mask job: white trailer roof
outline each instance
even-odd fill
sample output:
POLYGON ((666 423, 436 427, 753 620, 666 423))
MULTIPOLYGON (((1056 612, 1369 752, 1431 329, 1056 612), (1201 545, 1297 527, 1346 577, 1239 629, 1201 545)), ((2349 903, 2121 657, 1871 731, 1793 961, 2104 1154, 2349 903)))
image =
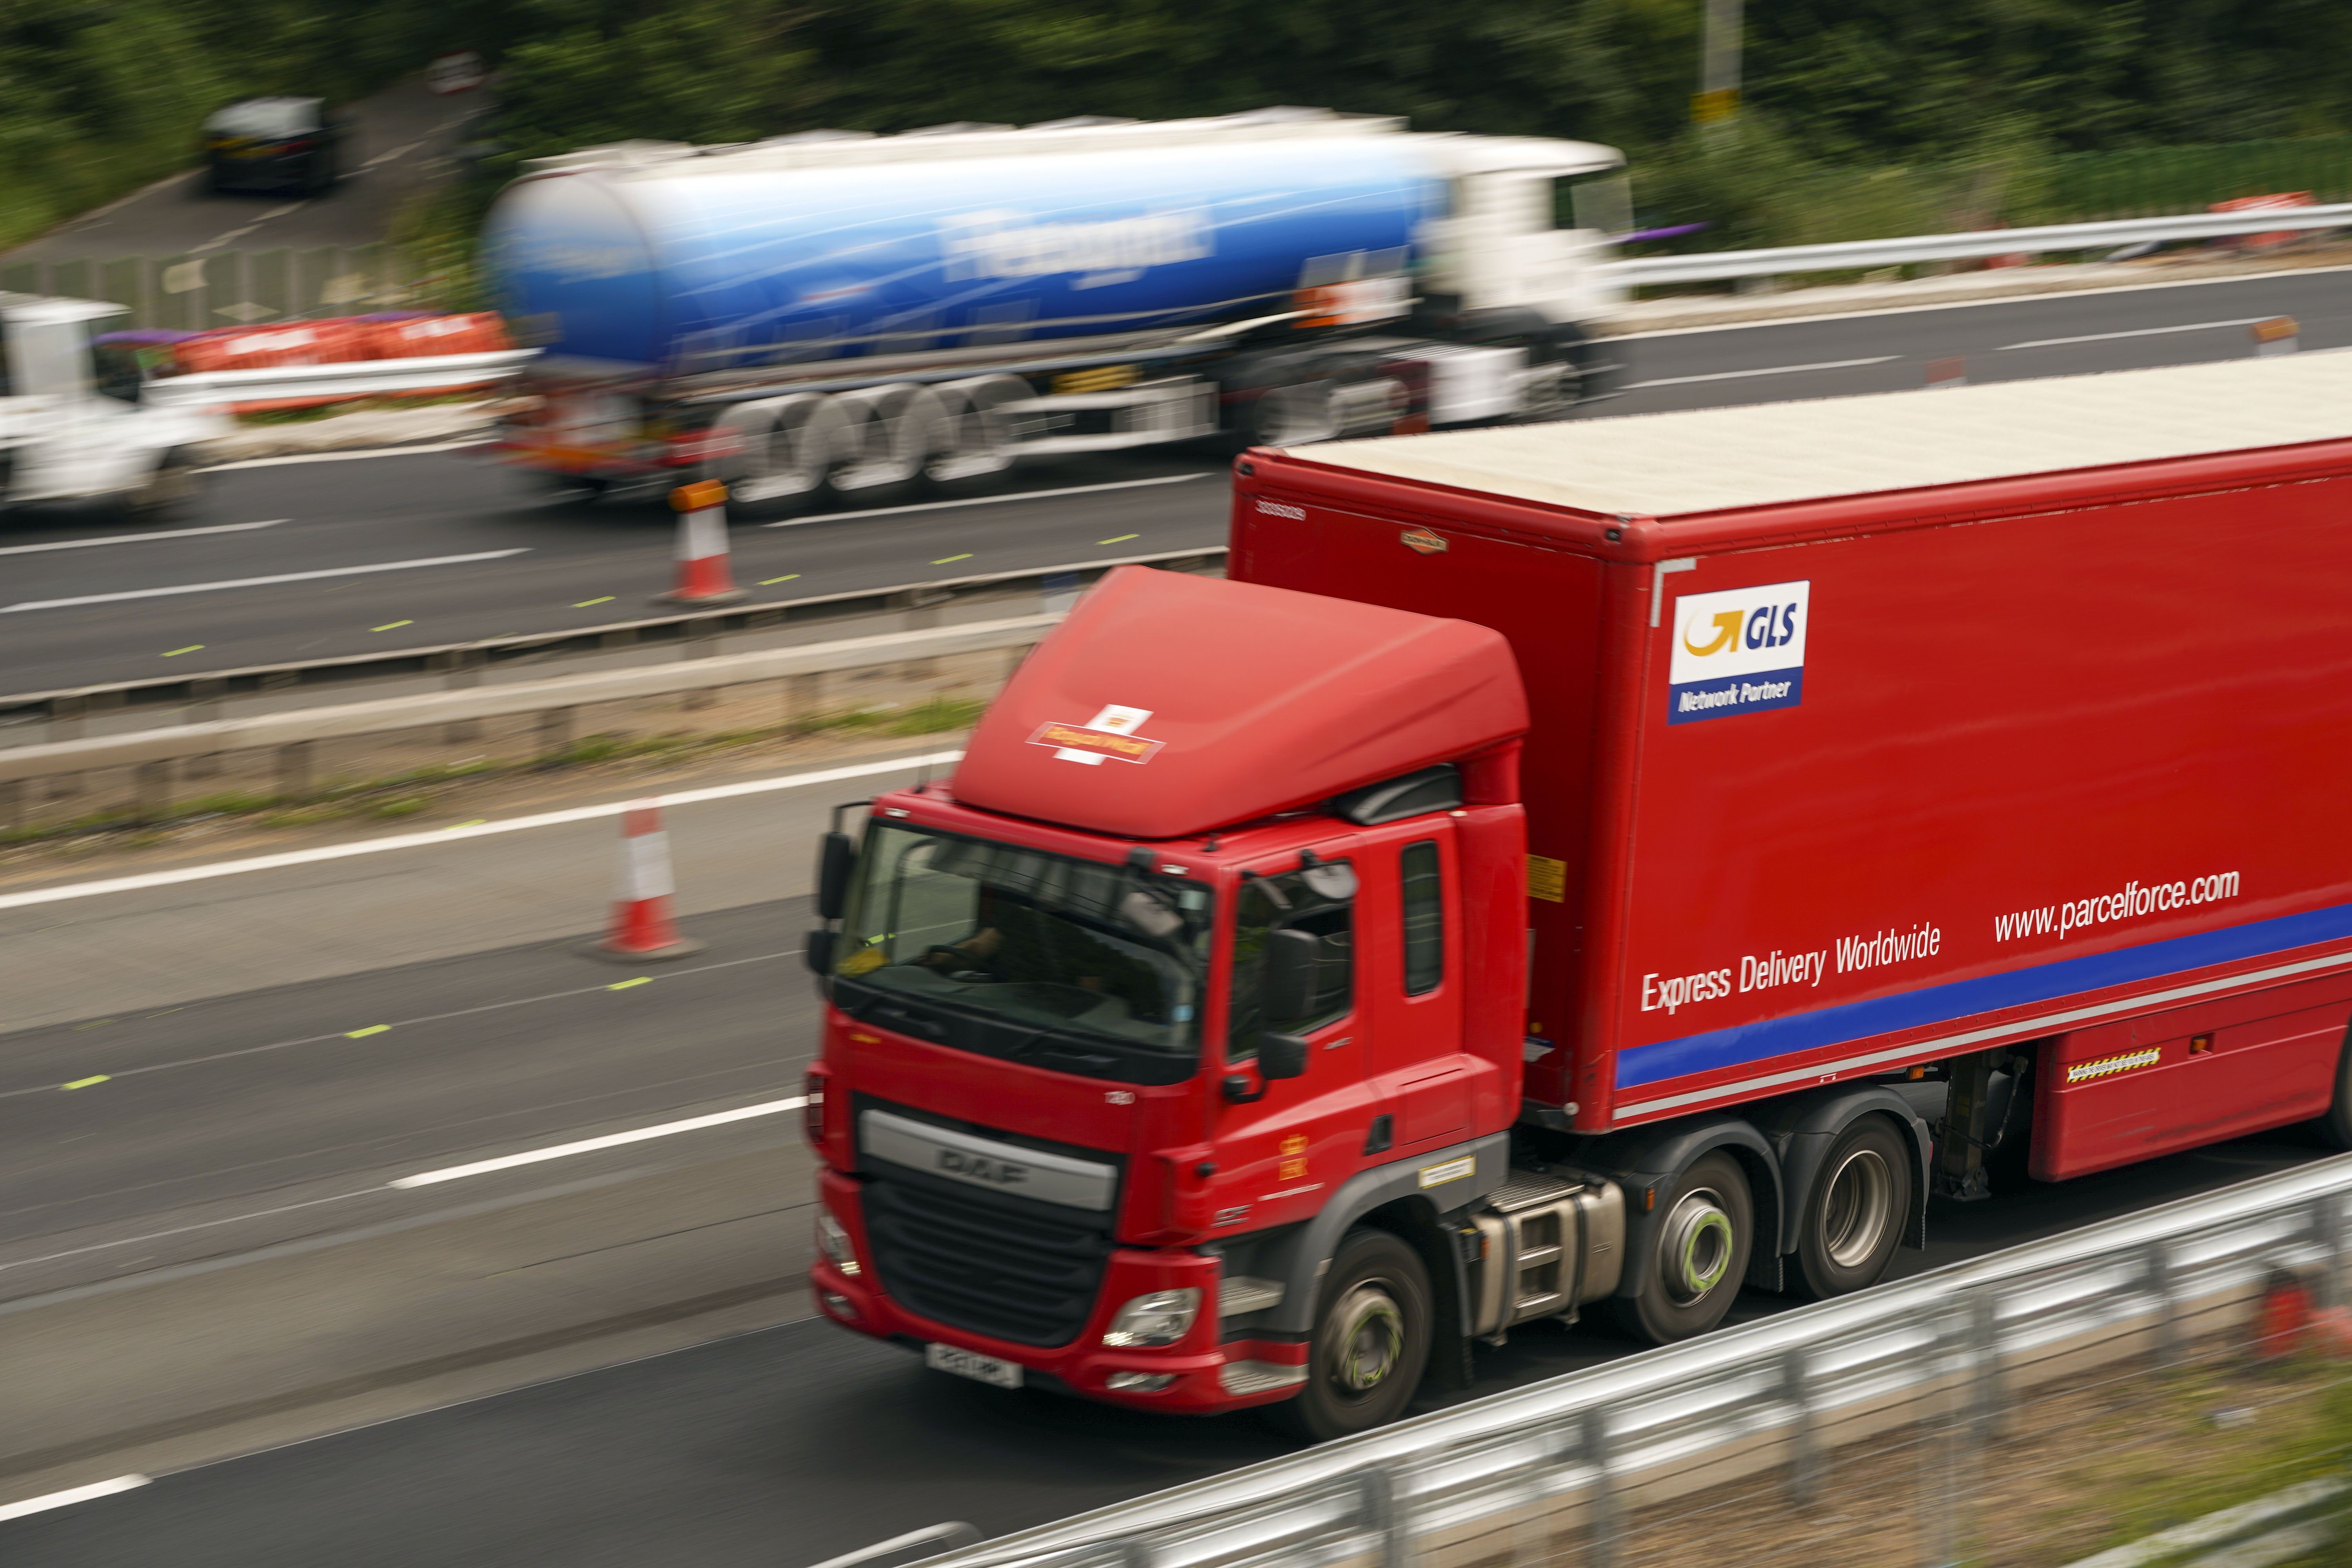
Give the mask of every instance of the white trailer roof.
POLYGON ((1315 445, 1295 454, 1307 462, 1606 514, 1665 517, 2352 437, 2352 353, 2326 352, 2177 367, 1315 445))

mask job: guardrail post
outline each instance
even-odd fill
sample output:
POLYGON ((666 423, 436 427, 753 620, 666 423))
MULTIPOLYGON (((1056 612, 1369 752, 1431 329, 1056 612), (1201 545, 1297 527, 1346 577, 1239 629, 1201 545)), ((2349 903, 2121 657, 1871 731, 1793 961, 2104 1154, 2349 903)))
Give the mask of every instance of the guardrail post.
POLYGON ((1955 1560, 1952 1418, 1956 1390, 1951 1387, 1948 1348, 1952 1341, 1944 1306, 1935 1304, 1921 1311, 1929 1333, 1919 1358, 1925 1363, 1917 1433, 1918 1495, 1916 1508, 1918 1568, 1949 1568, 1955 1560))
POLYGON ((806 727, 819 715, 824 697, 824 675, 821 670, 791 676, 786 682, 783 722, 789 727, 806 727))
POLYGON ((173 764, 169 759, 141 763, 135 768, 133 776, 134 807, 140 818, 152 821, 167 814, 171 804, 173 764))
POLYGON ((55 742, 81 739, 89 705, 86 698, 77 695, 58 697, 49 703, 45 736, 47 742, 55 742))
POLYGON ((2315 1305, 2331 1309, 2344 1305, 2343 1272, 2344 1252, 2343 1243, 2345 1195, 2340 1193, 2325 1194, 2312 1200, 2310 1212, 2313 1238, 2320 1253, 2315 1279, 2315 1305))
POLYGON ((1598 1407, 1584 1412, 1580 1445, 1589 1472, 1585 1568, 1616 1568, 1621 1529, 1612 1470, 1612 1436, 1607 1410, 1598 1407))
MULTIPOLYGON (((468 648, 456 652, 444 676, 444 690, 469 689, 480 685, 487 658, 483 649, 468 648)), ((474 742, 481 738, 482 727, 479 721, 459 720, 445 725, 443 735, 445 743, 458 744, 474 742)))
POLYGON ((0 830, 15 830, 24 826, 26 817, 26 787, 23 780, 0 781, 0 830))
POLYGON ((537 731, 539 752, 543 756, 564 751, 571 743, 575 710, 564 707, 543 710, 540 715, 537 731))
POLYGON ((1969 1463, 1972 1467, 1980 1458, 1983 1446, 1998 1434, 2005 1415, 2004 1369, 2000 1341, 1998 1299, 1991 1289, 1981 1289, 1970 1298, 1969 1332, 1972 1373, 1969 1416, 1969 1463))
POLYGON ((1810 1506, 1818 1499, 1824 1477, 1823 1457, 1819 1438, 1817 1420, 1809 1387, 1810 1358, 1803 1350, 1795 1350, 1783 1356, 1781 1369, 1783 1397, 1790 1411, 1790 1458, 1786 1485, 1791 1500, 1801 1507, 1810 1506))
POLYGON ((2161 1370, 2177 1365, 2179 1354, 2178 1319, 2178 1288, 2172 1246, 2161 1237, 2148 1244, 2143 1251, 2142 1266, 2146 1288, 2154 1308, 2154 1364, 2161 1370))
MULTIPOLYGON (((715 617, 708 617, 688 623, 681 654, 682 658, 689 660, 712 658, 719 650, 719 625, 715 617)), ((704 710, 716 705, 719 700, 717 689, 705 688, 689 690, 683 695, 682 707, 688 710, 704 710)))
POLYGON ((1374 1568, 1407 1568, 1409 1555, 1392 1475, 1386 1468, 1371 1467, 1355 1477, 1362 1527, 1379 1537, 1374 1568))
POLYGON ((298 799, 310 794, 313 786, 312 763, 315 742, 300 741, 278 746, 276 756, 277 792, 282 798, 298 799))

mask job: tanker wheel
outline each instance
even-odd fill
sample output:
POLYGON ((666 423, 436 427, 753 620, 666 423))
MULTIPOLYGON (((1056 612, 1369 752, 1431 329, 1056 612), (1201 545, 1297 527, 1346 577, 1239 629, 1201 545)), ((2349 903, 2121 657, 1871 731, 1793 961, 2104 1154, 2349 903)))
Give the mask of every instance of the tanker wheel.
POLYGON ((1354 1231, 1343 1240, 1320 1288, 1306 1382, 1291 1400, 1266 1407, 1271 1419, 1296 1436, 1320 1442, 1384 1425, 1400 1415, 1422 1380, 1433 1334, 1433 1299, 1425 1268, 1414 1247, 1389 1232, 1367 1228, 1354 1231))
POLYGON ((1916 1158, 1898 1131, 1882 1115, 1859 1118, 1838 1134, 1807 1203, 1800 1228, 1798 1263, 1803 1291, 1818 1300, 1864 1289, 1878 1282, 1891 1264, 1915 1201, 1916 1158))
POLYGON ((1268 388, 1250 405, 1244 432, 1244 445, 1286 447, 1334 438, 1339 432, 1337 383, 1328 377, 1268 388))
POLYGON ((1658 1197, 1658 1236, 1645 1275, 1635 1282, 1635 1294, 1615 1298, 1611 1306, 1622 1328, 1660 1345, 1693 1337, 1715 1328, 1728 1311, 1742 1285, 1754 1239, 1753 1205, 1748 1180, 1737 1158, 1719 1149, 1704 1155, 1680 1173, 1658 1197))

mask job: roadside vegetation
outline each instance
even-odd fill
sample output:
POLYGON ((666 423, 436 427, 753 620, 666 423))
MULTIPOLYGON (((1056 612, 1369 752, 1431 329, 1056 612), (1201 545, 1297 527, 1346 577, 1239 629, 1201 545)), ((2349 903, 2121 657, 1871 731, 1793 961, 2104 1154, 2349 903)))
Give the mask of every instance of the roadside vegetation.
MULTIPOLYGON (((362 1, 9 0, 0 5, 0 248, 187 163, 198 122, 219 101, 258 91, 357 97, 454 47, 479 49, 501 73, 496 141, 475 177, 403 219, 408 244, 440 248, 455 289, 480 206, 520 158, 630 137, 723 143, 820 127, 887 132, 959 121, 1020 124, 1081 114, 1172 118, 1288 102, 1409 116, 1418 128, 1578 137, 1622 145, 1633 157, 1637 223, 1708 223, 1691 244, 1746 246, 2080 216, 2084 155, 2337 138, 2352 133, 2352 0, 2045 0, 2023 7, 2006 0, 1800 0, 1748 7, 1743 111, 1732 126, 1702 135, 1687 124, 1699 47, 1700 0, 1478 0, 1445 8, 1386 0, 488 0, 372 5, 362 1)), ((2265 190, 2302 175, 2293 161, 2241 171, 2265 190)), ((2191 184, 2240 183, 2209 160, 2191 184)), ((2193 205, 2244 190, 2180 196, 2193 205)))

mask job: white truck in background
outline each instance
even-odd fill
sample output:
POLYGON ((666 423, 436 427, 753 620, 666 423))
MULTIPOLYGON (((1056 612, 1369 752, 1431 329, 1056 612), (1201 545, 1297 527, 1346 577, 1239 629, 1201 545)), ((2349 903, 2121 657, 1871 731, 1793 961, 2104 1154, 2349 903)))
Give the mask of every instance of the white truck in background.
POLYGON ((227 416, 200 403, 152 397, 134 359, 100 370, 92 339, 129 321, 129 311, 111 302, 0 292, 0 510, 26 506, 120 506, 142 514, 162 515, 192 500, 197 484, 198 444, 229 433, 227 416))

